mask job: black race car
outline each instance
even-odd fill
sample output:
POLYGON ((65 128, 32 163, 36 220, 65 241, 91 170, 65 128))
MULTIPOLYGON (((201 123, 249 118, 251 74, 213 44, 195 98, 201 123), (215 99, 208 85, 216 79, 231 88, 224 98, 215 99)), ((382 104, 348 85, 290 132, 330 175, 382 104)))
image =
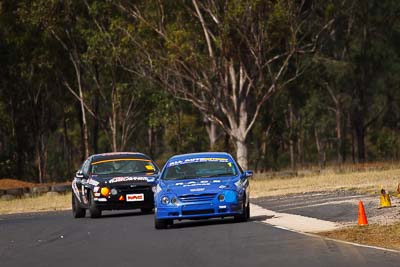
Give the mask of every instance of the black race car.
POLYGON ((85 217, 86 213, 86 209, 89 209, 91 218, 101 217, 102 210, 135 209, 140 209, 144 212, 151 212, 154 207, 154 195, 153 191, 159 170, 156 164, 147 156, 141 153, 125 152, 112 153, 96 154, 89 157, 83 164, 80 170, 77 171, 75 177, 72 182, 72 205, 73 217, 78 218, 85 217))

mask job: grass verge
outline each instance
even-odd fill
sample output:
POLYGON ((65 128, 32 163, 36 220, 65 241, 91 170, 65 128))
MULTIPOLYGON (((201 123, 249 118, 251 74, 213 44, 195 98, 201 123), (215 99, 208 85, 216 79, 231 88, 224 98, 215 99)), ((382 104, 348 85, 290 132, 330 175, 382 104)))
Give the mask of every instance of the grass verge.
POLYGON ((53 211, 71 209, 71 193, 66 193, 68 194, 50 195, 46 194, 38 197, 31 197, 11 200, 9 201, 4 201, 0 200, 0 214, 26 213, 27 212, 49 211, 53 211))
POLYGON ((381 247, 392 249, 400 250, 400 222, 392 225, 376 225, 358 226, 346 228, 330 232, 319 233, 319 235, 335 239, 347 241, 362 244, 381 247))
POLYGON ((309 174, 290 177, 266 177, 266 175, 260 174, 256 174, 251 183, 251 195, 253 198, 265 196, 270 196, 309 192, 324 191, 347 190, 352 190, 363 193, 374 193, 379 192, 382 186, 391 193, 396 193, 397 186, 400 181, 400 168, 394 168, 392 169, 342 173, 336 173, 334 169, 326 170, 320 173, 309 174))

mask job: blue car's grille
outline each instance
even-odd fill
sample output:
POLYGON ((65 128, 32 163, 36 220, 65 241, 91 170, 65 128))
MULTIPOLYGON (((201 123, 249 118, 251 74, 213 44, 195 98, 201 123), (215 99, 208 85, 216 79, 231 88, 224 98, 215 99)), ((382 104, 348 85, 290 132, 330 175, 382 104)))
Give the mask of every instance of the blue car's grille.
POLYGON ((214 213, 214 209, 205 209, 203 210, 194 210, 182 211, 182 215, 197 215, 208 214, 212 214, 214 213))
POLYGON ((209 201, 213 200, 216 195, 217 194, 200 194, 196 195, 184 195, 179 197, 179 199, 180 201, 185 203, 186 202, 196 202, 209 201))

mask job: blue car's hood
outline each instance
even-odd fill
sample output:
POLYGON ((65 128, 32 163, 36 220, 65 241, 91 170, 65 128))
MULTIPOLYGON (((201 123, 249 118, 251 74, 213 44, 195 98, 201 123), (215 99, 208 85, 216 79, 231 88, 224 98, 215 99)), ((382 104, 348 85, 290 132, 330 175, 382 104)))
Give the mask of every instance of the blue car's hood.
POLYGON ((195 179, 175 180, 162 180, 161 187, 168 192, 176 194, 177 196, 197 194, 212 193, 217 193, 225 189, 232 189, 235 187, 234 182, 238 180, 237 175, 232 177, 214 178, 199 178, 195 179))

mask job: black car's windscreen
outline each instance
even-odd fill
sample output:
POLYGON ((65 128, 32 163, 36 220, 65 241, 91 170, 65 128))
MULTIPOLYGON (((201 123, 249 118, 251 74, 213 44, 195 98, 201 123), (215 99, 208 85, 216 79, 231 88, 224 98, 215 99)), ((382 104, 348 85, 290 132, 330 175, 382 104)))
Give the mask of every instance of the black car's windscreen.
POLYGON ((229 176, 236 176, 237 172, 236 168, 232 162, 226 162, 211 161, 207 162, 197 162, 181 164, 173 166, 169 166, 165 171, 163 175, 162 179, 169 180, 194 179, 192 178, 220 177, 229 176))
POLYGON ((120 158, 110 159, 93 162, 91 168, 91 173, 94 174, 100 175, 121 174, 145 173, 155 172, 158 170, 155 166, 150 160, 142 159, 120 158))

